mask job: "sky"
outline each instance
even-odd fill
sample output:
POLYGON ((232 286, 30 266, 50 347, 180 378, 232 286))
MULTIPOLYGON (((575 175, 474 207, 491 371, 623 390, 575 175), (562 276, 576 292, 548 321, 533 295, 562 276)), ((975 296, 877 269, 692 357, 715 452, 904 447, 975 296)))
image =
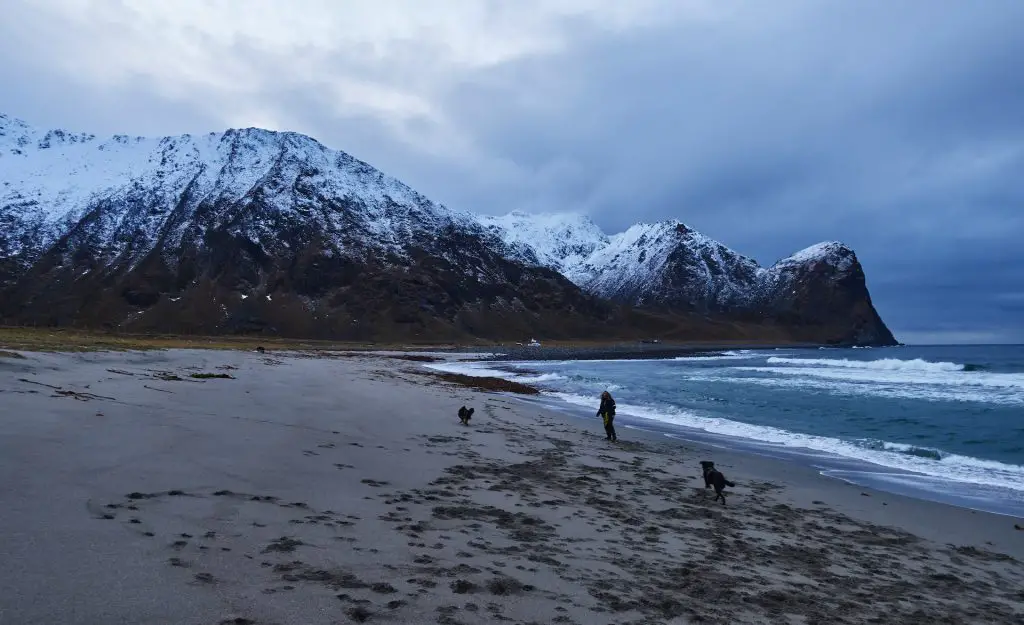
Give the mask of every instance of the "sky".
POLYGON ((900 340, 909 343, 1024 342, 1024 70, 1024 3, 1017 0, 774 0, 770 2, 727 0, 193 0, 5 0, 0 25, 0 111, 35 125, 101 134, 168 135, 252 126, 301 132, 362 159, 447 206, 485 214, 525 211, 586 213, 611 234, 637 222, 676 218, 766 265, 821 240, 841 240, 857 250, 876 307, 900 340))

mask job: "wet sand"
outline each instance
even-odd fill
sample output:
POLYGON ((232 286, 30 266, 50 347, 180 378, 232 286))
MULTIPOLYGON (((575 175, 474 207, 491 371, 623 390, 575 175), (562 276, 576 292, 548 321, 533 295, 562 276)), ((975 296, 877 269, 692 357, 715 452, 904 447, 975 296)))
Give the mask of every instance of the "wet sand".
POLYGON ((1024 530, 1024 521, 878 493, 825 478, 791 463, 674 443, 622 428, 618 445, 606 442, 597 418, 593 427, 506 395, 476 391, 417 374, 419 363, 382 356, 305 357, 300 354, 171 351, 38 355, 0 361, 0 623, 170 623, 205 624, 434 623, 1015 623, 1024 618, 1024 530), (697 477, 702 459, 712 459, 737 485, 723 508, 697 477), (470 426, 461 427, 455 413, 463 403, 477 408, 470 426))

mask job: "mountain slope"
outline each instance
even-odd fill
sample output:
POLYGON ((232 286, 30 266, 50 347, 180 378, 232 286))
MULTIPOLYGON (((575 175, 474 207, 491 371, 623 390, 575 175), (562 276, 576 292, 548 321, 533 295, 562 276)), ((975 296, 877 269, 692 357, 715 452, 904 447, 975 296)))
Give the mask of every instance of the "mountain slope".
POLYGON ((828 333, 844 335, 843 342, 864 345, 895 345, 896 340, 874 307, 866 283, 865 273, 853 250, 840 242, 826 242, 814 245, 778 262, 761 274, 756 301, 763 314, 770 314, 773 321, 785 325, 801 325, 819 327, 828 333))
POLYGON ((887 343, 893 340, 870 304, 861 267, 847 247, 823 248, 766 269, 677 222, 641 224, 610 238, 585 216, 512 214, 502 217, 479 217, 439 205, 365 163, 303 135, 249 128, 197 136, 150 138, 118 136, 107 139, 59 130, 43 131, 0 114, 0 323, 186 333, 263 332, 298 337, 373 340, 496 338, 632 338, 656 335, 667 339, 887 343))
POLYGON ((557 272, 508 259, 504 243, 486 231, 473 217, 433 203, 401 183, 342 152, 330 150, 307 136, 250 129, 159 139, 116 137, 105 141, 60 131, 42 132, 7 117, 0 117, 0 315, 9 323, 81 324, 121 329, 183 332, 270 331, 302 336, 346 338, 489 335, 523 336, 532 332, 595 334, 613 309, 582 292, 557 272))
POLYGON ((609 239, 589 217, 579 214, 532 214, 516 211, 503 216, 479 216, 479 221, 493 234, 501 238, 509 247, 509 253, 527 263, 540 264, 565 273, 609 243, 609 239))
POLYGON ((633 306, 692 313, 722 319, 779 325, 808 332, 823 342, 889 345, 896 341, 873 307, 862 267, 851 248, 836 242, 814 245, 767 268, 674 220, 650 224, 637 224, 622 233, 609 237, 587 220, 555 220, 546 215, 537 217, 532 226, 530 216, 521 213, 485 221, 524 260, 557 269, 590 294, 633 306), (520 246, 534 249, 521 252, 520 246))

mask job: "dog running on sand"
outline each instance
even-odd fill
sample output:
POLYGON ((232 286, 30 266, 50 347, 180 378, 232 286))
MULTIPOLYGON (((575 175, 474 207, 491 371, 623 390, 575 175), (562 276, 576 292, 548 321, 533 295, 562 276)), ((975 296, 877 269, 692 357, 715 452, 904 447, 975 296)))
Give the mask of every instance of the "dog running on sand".
POLYGON ((720 497, 724 506, 726 503, 724 489, 726 486, 731 487, 735 487, 734 483, 726 479, 723 473, 716 469, 713 462, 709 461, 700 461, 706 488, 714 487, 716 495, 714 501, 717 501, 720 497))
POLYGON ((475 410, 474 408, 467 408, 466 406, 462 406, 458 412, 458 416, 462 425, 468 425, 471 418, 475 410))

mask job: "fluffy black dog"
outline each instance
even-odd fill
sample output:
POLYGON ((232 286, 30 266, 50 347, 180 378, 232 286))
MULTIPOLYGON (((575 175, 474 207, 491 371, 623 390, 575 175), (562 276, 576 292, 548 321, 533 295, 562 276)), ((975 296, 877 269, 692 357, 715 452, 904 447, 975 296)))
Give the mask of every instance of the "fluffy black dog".
POLYGON ((734 483, 726 479, 724 475, 714 467, 714 462, 708 461, 701 461, 700 464, 702 468, 703 476, 705 483, 705 488, 713 487, 716 494, 714 502, 721 498, 723 505, 726 505, 724 489, 726 486, 731 487, 735 487, 734 483))
POLYGON ((466 406, 462 406, 458 411, 458 415, 460 422, 464 425, 468 425, 471 418, 475 410, 474 408, 467 408, 466 406))

